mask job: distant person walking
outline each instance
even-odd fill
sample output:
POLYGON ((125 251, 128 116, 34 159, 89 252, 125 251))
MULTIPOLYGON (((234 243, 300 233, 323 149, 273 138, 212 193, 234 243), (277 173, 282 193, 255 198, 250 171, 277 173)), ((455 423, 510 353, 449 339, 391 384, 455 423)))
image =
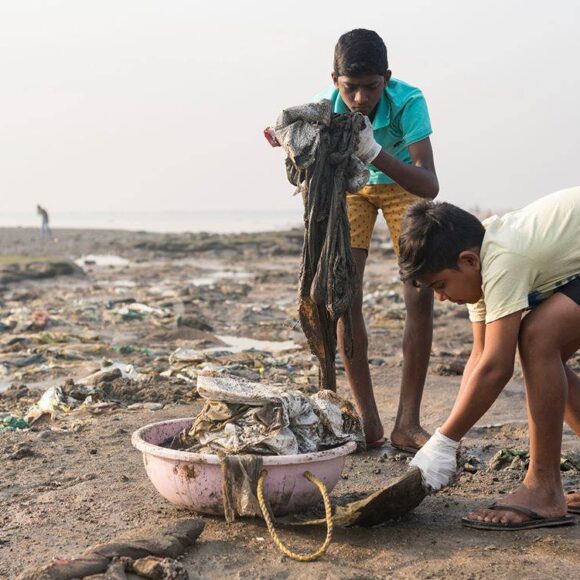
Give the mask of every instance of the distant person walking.
POLYGON ((41 235, 43 238, 47 236, 52 238, 52 234, 51 230, 49 226, 49 219, 48 212, 43 208, 39 205, 37 205, 37 213, 41 216, 42 220, 41 231, 41 235))

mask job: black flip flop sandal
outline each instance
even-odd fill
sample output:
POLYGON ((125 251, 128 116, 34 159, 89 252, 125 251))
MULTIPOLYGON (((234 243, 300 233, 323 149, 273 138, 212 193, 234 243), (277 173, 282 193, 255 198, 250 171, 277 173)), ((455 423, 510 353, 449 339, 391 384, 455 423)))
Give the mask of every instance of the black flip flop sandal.
POLYGON ((476 529, 503 531, 513 531, 551 527, 575 525, 576 521, 575 517, 571 515, 566 515, 554 518, 547 518, 524 506, 503 504, 493 504, 486 509, 497 510, 507 510, 521 513, 527 516, 529 519, 519 523, 507 524, 496 522, 488 522, 472 520, 464 516, 461 521, 464 526, 476 529))

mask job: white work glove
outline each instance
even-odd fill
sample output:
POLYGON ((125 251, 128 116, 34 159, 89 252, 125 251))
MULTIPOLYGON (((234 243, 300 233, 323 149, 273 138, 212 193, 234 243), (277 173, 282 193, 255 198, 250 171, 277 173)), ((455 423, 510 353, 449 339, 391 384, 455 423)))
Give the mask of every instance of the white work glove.
POLYGON ((460 443, 451 439, 443 435, 438 428, 424 446, 417 452, 410 465, 418 467, 422 473, 426 485, 433 491, 437 491, 449 484, 457 469, 457 463, 456 454, 460 443))
POLYGON ((354 154, 358 158, 366 165, 372 163, 376 158, 382 149, 381 145, 376 141, 374 137, 372 125, 368 117, 365 117, 365 123, 359 134, 359 144, 354 154))

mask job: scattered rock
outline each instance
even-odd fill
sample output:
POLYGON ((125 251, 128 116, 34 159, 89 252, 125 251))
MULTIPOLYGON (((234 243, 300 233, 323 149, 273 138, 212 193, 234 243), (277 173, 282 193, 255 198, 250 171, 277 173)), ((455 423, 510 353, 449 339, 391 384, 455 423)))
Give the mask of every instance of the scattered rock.
POLYGON ((459 376, 463 375, 465 364, 464 360, 457 359, 455 360, 438 364, 434 369, 434 373, 441 376, 459 376))
POLYGON ((117 379, 122 377, 122 372, 120 368, 106 368, 96 372, 83 379, 82 383, 89 385, 97 385, 104 382, 111 382, 117 379))
POLYGON ((4 256, 2 262, 0 262, 0 284, 11 284, 25 280, 52 278, 58 276, 73 276, 71 275, 83 276, 84 272, 81 268, 72 262, 67 260, 49 260, 43 261, 16 257, 11 261, 9 256, 4 256))
POLYGON ((18 447, 16 451, 8 455, 8 459, 13 460, 20 460, 25 458, 34 457, 36 454, 32 448, 23 444, 18 447))

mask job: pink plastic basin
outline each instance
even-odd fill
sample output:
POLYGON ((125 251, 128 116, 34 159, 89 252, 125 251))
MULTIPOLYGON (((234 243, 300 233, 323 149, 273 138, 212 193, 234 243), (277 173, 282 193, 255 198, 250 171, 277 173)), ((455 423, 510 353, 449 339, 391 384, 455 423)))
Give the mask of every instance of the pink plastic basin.
MULTIPOLYGON (((142 452, 146 472, 158 492, 173 504, 187 507, 197 512, 223 516, 221 480, 221 466, 217 455, 188 452, 159 447, 193 422, 195 418, 185 418, 154 423, 135 431, 132 436, 132 445, 142 452)), ((316 487, 303 477, 304 472, 309 471, 324 483, 329 491, 334 488, 344 467, 346 456, 356 450, 355 442, 349 442, 339 447, 324 451, 300 455, 272 456, 263 456, 263 464, 268 473, 264 485, 264 493, 276 515, 295 513, 317 504, 321 501, 320 493, 316 487)))

